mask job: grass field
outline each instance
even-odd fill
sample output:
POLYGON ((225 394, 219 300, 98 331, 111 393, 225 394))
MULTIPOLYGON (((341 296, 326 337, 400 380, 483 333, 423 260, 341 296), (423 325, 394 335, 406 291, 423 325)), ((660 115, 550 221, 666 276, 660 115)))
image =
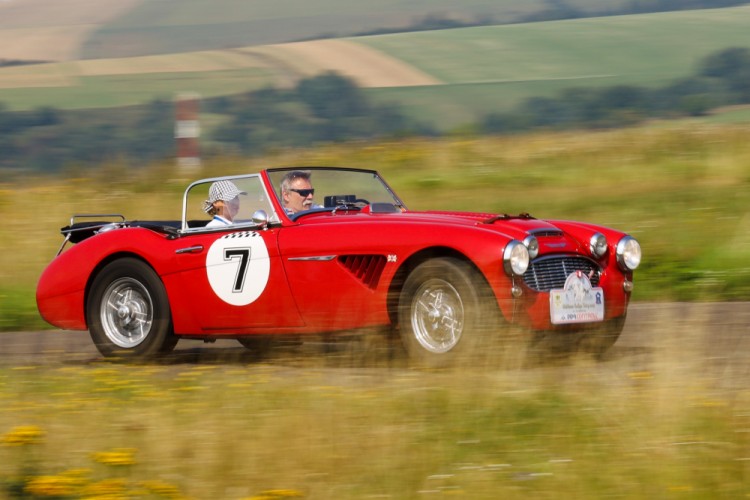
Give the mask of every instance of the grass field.
MULTIPOLYGON (((429 16, 471 22, 481 19, 499 24, 518 21, 524 16, 538 12, 548 7, 544 0, 530 0, 521 4, 508 0, 489 2, 485 0, 467 0, 458 4, 444 0, 433 0, 429 2, 395 1, 373 3, 364 1, 325 0, 312 3, 301 0, 285 0, 281 2, 256 1, 250 4, 242 0, 219 0, 209 3, 191 0, 176 2, 145 2, 137 0, 101 0, 93 10, 87 0, 71 0, 51 4, 45 0, 0 1, 0 58, 12 60, 62 61, 83 58, 103 58, 170 53, 285 42, 329 36, 342 36, 386 28, 405 28, 429 16)), ((600 0, 575 0, 567 2, 586 12, 602 8, 600 0)), ((626 4, 626 0, 608 0, 606 8, 616 10, 626 4)))
POLYGON ((286 498, 327 499, 389 498, 393 499, 456 498, 478 499, 599 498, 745 498, 750 492, 750 393, 747 389, 747 370, 722 371, 722 360, 709 360, 701 347, 711 340, 694 327, 675 332, 674 319, 665 314, 652 325, 653 350, 602 363, 576 358, 554 363, 481 367, 436 372, 409 369, 401 361, 355 347, 331 352, 278 352, 263 362, 251 362, 240 353, 218 358, 209 353, 161 363, 134 364, 64 359, 44 363, 24 361, 0 365, 0 496, 7 498, 67 498, 272 500, 286 498))
MULTIPOLYGON (((221 0, 207 4, 198 0, 181 1, 179 9, 166 2, 144 2, 116 20, 105 25, 87 42, 83 49, 84 57, 106 57, 181 52, 230 46, 261 45, 302 40, 323 35, 339 37, 385 28, 405 28, 428 16, 471 22, 481 19, 489 19, 498 24, 516 22, 523 17, 547 8, 547 2, 540 0, 529 0, 521 3, 511 0, 466 0, 459 3, 447 0, 373 2, 338 0, 321 0, 311 3, 304 0, 286 0, 279 2, 255 2, 250 9, 244 0, 221 0), (145 41, 139 45, 118 43, 128 35, 145 41)), ((600 0, 574 0, 571 4, 584 11, 603 8, 600 0)), ((626 0, 608 0, 605 8, 616 9, 626 4, 626 0)))
POLYGON ((643 264, 636 274, 635 300, 750 300, 750 270, 747 250, 750 246, 750 147, 747 125, 718 124, 714 125, 687 122, 679 125, 660 123, 637 129, 589 133, 555 133, 499 138, 464 138, 336 145, 309 150, 284 150, 263 158, 210 160, 200 172, 187 176, 176 171, 172 164, 128 168, 122 165, 104 165, 96 170, 70 170, 62 174, 67 178, 7 178, 0 186, 0 259, 0 331, 42 326, 34 305, 33 293, 38 275, 55 254, 62 240, 59 231, 74 213, 123 213, 128 219, 180 219, 182 190, 194 178, 256 171, 267 166, 298 165, 328 165, 379 169, 411 209, 451 209, 505 213, 529 212, 538 218, 583 220, 620 229, 639 238, 644 251, 643 264))
POLYGON ((595 87, 628 84, 650 87, 660 86, 692 73, 701 59, 710 53, 732 46, 750 47, 750 31, 744 29, 750 21, 750 6, 728 9, 665 13, 464 29, 361 38, 356 41, 398 57, 447 84, 438 88, 378 90, 375 94, 409 107, 414 116, 441 117, 443 124, 454 126, 490 111, 504 111, 529 97, 552 96, 569 87, 595 87), (455 108, 462 110, 458 116, 452 112, 455 108))

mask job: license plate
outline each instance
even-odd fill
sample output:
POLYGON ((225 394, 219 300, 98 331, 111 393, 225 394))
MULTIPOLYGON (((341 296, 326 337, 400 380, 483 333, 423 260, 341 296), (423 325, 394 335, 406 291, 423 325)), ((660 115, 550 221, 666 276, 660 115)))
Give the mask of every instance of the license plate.
POLYGON ((596 322, 604 320, 604 295, 602 287, 592 287, 589 277, 581 271, 574 271, 567 278, 563 289, 550 289, 550 316, 552 324, 562 324, 596 322))

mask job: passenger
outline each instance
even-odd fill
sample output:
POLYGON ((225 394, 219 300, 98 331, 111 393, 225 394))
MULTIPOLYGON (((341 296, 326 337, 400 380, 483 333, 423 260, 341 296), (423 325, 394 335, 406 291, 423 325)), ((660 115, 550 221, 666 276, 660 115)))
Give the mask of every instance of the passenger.
POLYGON ((240 203, 239 195, 246 195, 247 193, 239 190, 232 181, 224 180, 213 182, 209 190, 209 199, 204 201, 203 210, 214 218, 204 227, 220 227, 232 224, 235 217, 239 211, 240 203))
POLYGON ((303 171, 289 171, 283 178, 281 182, 281 202, 288 215, 318 207, 314 202, 314 191, 310 179, 311 173, 303 171))

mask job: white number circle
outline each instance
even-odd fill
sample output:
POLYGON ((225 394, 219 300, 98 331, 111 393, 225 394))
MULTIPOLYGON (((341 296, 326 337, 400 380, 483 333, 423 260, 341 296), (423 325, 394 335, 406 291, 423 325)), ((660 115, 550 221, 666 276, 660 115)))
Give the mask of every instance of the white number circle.
POLYGON ((245 231, 224 235, 212 244, 207 254, 206 265, 208 280, 212 289, 220 299, 232 305, 241 306, 250 304, 259 298, 267 286, 270 270, 269 254, 263 239, 257 232, 249 232, 245 231))

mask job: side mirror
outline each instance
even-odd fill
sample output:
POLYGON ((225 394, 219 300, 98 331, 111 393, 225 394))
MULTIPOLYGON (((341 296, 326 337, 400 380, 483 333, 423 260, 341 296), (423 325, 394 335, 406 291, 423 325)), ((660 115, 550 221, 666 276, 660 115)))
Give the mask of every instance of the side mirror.
POLYGON ((263 229, 266 229, 269 223, 269 218, 267 213, 263 210, 258 210, 253 213, 252 218, 252 222, 263 229))

